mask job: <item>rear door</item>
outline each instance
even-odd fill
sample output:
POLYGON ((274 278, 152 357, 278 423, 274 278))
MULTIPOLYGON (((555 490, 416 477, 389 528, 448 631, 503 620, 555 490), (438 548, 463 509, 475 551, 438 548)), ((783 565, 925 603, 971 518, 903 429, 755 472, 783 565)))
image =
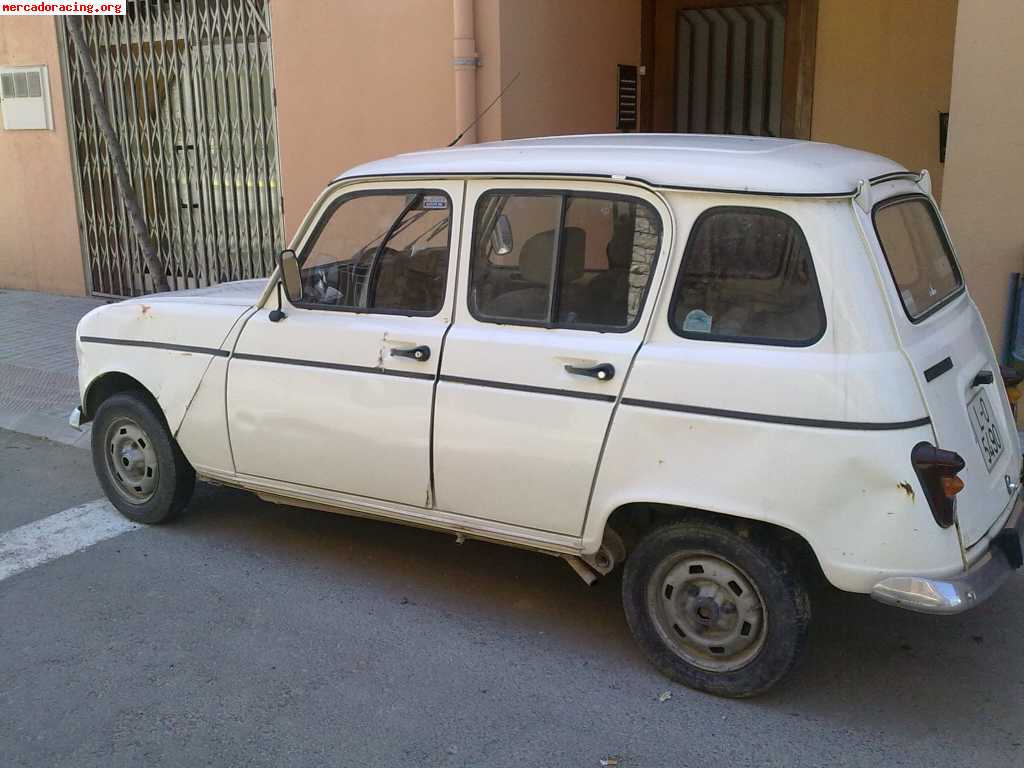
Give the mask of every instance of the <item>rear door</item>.
POLYGON ((883 272, 888 272, 887 288, 903 346, 915 369, 940 448, 957 451, 965 460, 964 489, 957 497, 958 517, 964 544, 969 546, 981 538, 1012 500, 1020 472, 1020 448, 1016 428, 1002 384, 998 363, 980 314, 964 288, 963 279, 937 209, 929 197, 914 190, 884 198, 872 208, 871 223, 883 272))
POLYGON ((582 531, 589 495, 608 425, 631 363, 642 340, 652 302, 645 300, 661 278, 670 215, 657 196, 639 188, 599 183, 515 182, 479 181, 468 183, 463 241, 469 258, 461 260, 455 321, 446 338, 435 404, 433 448, 436 504, 442 510, 556 534, 578 536, 582 531))

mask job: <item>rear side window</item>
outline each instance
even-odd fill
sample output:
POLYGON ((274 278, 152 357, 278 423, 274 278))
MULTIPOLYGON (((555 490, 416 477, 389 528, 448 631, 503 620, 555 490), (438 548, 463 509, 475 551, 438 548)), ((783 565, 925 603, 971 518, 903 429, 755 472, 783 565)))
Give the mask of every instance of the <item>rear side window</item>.
POLYGON ((874 208, 873 217, 876 232, 906 313, 912 321, 919 321, 959 293, 963 287, 963 280, 933 206, 925 197, 909 196, 882 202, 874 208))
POLYGON ((477 204, 471 261, 469 307, 478 320, 512 324, 617 331, 628 331, 638 320, 660 242, 660 217, 650 205, 629 197, 580 192, 498 191, 485 193, 477 204))
POLYGON ((825 315, 809 249, 801 229, 793 219, 777 210, 728 206, 708 209, 695 222, 686 249, 669 315, 671 328, 678 334, 687 338, 806 347, 818 340, 825 331, 825 315))

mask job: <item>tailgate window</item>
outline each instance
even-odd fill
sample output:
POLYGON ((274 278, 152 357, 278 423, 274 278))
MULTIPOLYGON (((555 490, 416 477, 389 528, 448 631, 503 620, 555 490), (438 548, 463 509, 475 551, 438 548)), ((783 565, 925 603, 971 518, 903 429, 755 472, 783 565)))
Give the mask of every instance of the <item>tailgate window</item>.
POLYGON ((915 195, 895 198, 881 202, 873 209, 873 220, 877 235, 904 308, 911 322, 918 322, 941 307, 963 290, 963 279, 954 259, 951 247, 940 224, 937 213, 929 200, 923 196, 915 195))

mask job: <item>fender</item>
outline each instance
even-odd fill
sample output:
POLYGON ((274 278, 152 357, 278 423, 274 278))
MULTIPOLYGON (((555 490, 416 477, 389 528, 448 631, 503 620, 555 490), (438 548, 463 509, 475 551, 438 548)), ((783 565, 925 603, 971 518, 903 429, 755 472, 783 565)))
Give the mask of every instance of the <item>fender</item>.
POLYGON ((176 434, 212 360, 231 354, 225 345, 233 328, 253 303, 249 302, 218 302, 202 296, 152 296, 99 307, 89 313, 79 322, 76 334, 76 346, 79 363, 79 382, 84 422, 95 416, 89 409, 90 395, 97 384, 110 374, 126 375, 139 382, 155 399, 160 406, 172 434, 176 434))

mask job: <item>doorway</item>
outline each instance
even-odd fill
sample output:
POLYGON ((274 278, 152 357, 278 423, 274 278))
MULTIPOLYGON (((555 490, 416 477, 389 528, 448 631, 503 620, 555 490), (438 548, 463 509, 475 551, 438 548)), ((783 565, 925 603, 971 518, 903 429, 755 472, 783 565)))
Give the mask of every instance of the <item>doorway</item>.
POLYGON ((649 131, 809 138, 818 0, 644 0, 642 16, 642 54, 646 75, 642 88, 640 129, 649 131))

